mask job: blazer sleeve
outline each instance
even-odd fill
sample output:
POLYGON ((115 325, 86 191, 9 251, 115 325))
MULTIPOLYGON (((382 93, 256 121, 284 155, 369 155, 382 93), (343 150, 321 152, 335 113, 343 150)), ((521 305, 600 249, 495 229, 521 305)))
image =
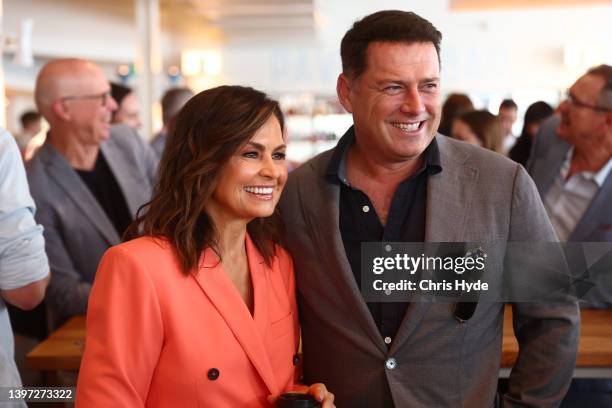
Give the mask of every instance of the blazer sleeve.
MULTIPOLYGON (((565 394, 570 384, 575 363, 579 337, 579 325, 580 317, 577 302, 569 302, 563 303, 540 302, 521 302, 513 303, 513 324, 519 347, 519 356, 509 378, 508 392, 503 396, 502 406, 507 407, 540 406, 558 406, 565 394)), ((517 166, 513 198, 509 241, 538 242, 557 242, 556 236, 547 216, 534 184, 521 166, 517 166)))
POLYGON ((151 146, 142 139, 136 131, 137 130, 129 129, 134 133, 130 139, 132 141, 136 144, 135 150, 142 161, 142 167, 145 174, 151 186, 155 186, 157 169, 159 162, 159 158, 151 146))
POLYGON ((130 253, 120 247, 114 247, 107 252, 101 261, 91 293, 87 318, 87 328, 86 345, 79 376, 76 400, 76 407, 143 407, 146 403, 153 374, 157 364, 163 343, 164 333, 161 311, 155 286, 145 267, 138 259, 138 254, 130 253))
POLYGON ((138 139, 142 153, 143 162, 144 170, 149 181, 152 187, 155 185, 157 177, 157 171, 159 163, 159 158, 154 150, 151 145, 145 142, 138 136, 138 139))
POLYGON ((45 203, 44 199, 38 202, 38 210, 35 216, 37 222, 44 226, 45 249, 48 256, 51 273, 51 279, 47 290, 46 301, 59 318, 85 314, 87 310, 87 303, 91 287, 90 283, 83 280, 83 276, 77 269, 67 248, 63 237, 65 233, 63 224, 54 207, 45 203))
POLYGON ((136 168, 138 172, 144 176, 148 182, 151 189, 154 185, 156 180, 156 176, 159 159, 152 147, 148 143, 143 140, 136 130, 126 125, 120 124, 111 127, 111 132, 112 136, 110 143, 114 144, 136 168))

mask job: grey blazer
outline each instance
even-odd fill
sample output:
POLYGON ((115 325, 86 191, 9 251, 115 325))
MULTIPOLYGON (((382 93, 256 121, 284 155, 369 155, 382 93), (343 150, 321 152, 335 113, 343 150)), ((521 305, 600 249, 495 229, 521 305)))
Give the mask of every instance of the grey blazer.
MULTIPOLYGON (((527 168, 535 183, 543 200, 559 173, 571 145, 563 140, 557 137, 556 130, 559 124, 559 117, 553 117, 542 123, 534 142, 527 168)), ((598 191, 582 217, 568 238, 568 242, 605 242, 612 243, 612 173, 609 173, 603 185, 598 191)), ((584 302, 580 306, 587 307, 608 308, 612 307, 612 276, 607 262, 602 268, 591 269, 586 276, 588 280, 593 286, 583 296, 584 302)), ((578 276, 585 277, 584 270, 589 263, 586 259, 585 251, 575 246, 568 248, 572 261, 577 267, 574 273, 578 276)), ((588 244, 591 249, 593 244, 588 244)))
MULTIPOLYGON (((503 304, 479 302, 472 318, 463 324, 453 317, 454 305, 420 301, 410 305, 397 334, 388 350, 361 295, 346 257, 339 229, 339 185, 326 180, 324 174, 333 151, 328 151, 316 157, 292 173, 281 201, 281 212, 287 228, 287 244, 294 258, 302 330, 305 383, 322 382, 335 394, 338 407, 490 407, 495 405, 502 340, 503 304), (396 360, 396 366, 388 369, 386 363, 390 357, 396 360)), ((497 154, 442 136, 437 136, 443 171, 429 178, 427 190, 426 242, 458 242, 555 241, 555 235, 534 186, 523 167, 497 154)), ((508 394, 497 400, 505 406, 555 406, 560 402, 569 385, 575 362, 579 331, 579 314, 575 304, 558 305, 515 303, 513 307, 514 323, 521 352, 510 377, 508 394)), ((493 270, 501 276, 504 267, 498 260, 493 270)))
MULTIPOLYGON (((84 182, 50 143, 46 143, 26 167, 30 189, 38 209, 35 219, 44 227, 45 245, 51 268, 51 280, 47 291, 46 300, 52 314, 54 327, 70 316, 86 313, 89 292, 100 258, 110 246, 120 243, 120 238, 106 214, 84 182)), ((130 212, 134 216, 139 207, 150 199, 156 166, 156 158, 146 143, 130 127, 116 126, 111 129, 111 138, 100 146, 125 198, 130 212)))
MULTIPOLYGON (((559 122, 559 117, 553 117, 542 124, 534 142, 527 168, 535 183, 542 200, 557 176, 569 150, 572 146, 556 136, 556 132, 559 122)), ((610 173, 584 214, 569 237, 568 241, 583 242, 612 242, 612 173, 610 173)))

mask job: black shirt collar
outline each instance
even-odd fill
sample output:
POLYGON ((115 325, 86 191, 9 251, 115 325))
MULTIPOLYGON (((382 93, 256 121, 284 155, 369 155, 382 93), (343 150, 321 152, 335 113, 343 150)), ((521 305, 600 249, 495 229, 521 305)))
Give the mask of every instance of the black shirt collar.
MULTIPOLYGON (((339 181, 349 186, 346 174, 346 164, 349 147, 355 142, 354 126, 351 126, 345 133, 338 142, 335 148, 327 167, 325 174, 328 179, 335 182, 339 181)), ((435 174, 441 172, 442 168, 440 160, 440 153, 435 136, 423 153, 425 159, 421 168, 417 172, 417 174, 426 169, 429 174, 435 174)))

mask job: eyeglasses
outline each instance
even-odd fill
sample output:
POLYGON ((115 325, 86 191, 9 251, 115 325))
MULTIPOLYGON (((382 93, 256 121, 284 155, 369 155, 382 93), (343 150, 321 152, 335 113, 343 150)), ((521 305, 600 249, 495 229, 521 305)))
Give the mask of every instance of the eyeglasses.
POLYGON ((568 103, 577 107, 589 109, 599 112, 612 112, 612 109, 595 105, 588 104, 583 102, 578 99, 573 95, 572 94, 570 90, 567 90, 566 95, 566 100, 568 103))
POLYGON ((102 93, 97 94, 75 95, 67 96, 60 98, 62 101, 79 100, 92 100, 101 99, 101 106, 106 106, 108 102, 111 97, 110 90, 102 93))

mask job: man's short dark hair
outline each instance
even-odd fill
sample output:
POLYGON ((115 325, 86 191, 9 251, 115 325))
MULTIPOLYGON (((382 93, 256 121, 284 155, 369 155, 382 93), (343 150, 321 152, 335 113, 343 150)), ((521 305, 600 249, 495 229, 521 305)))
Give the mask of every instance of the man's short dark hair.
POLYGON ((168 124, 169 120, 176 115, 187 101, 194 95, 193 91, 188 88, 184 87, 176 87, 170 89, 166 91, 162 97, 161 102, 163 121, 164 124, 168 124))
POLYGON ((23 129, 25 129, 36 122, 41 120, 41 114, 35 111, 27 111, 20 116, 20 121, 23 129))
POLYGON ((440 45, 442 34, 427 20, 412 12, 393 10, 385 10, 369 15, 354 23, 352 27, 344 36, 341 43, 341 54, 343 73, 352 78, 357 78, 367 69, 366 51, 370 43, 375 42, 404 43, 424 43, 431 42, 435 47, 440 63, 440 45))
POLYGON ((511 99, 504 99, 501 103, 499 107, 500 111, 502 109, 513 109, 517 110, 518 108, 517 104, 511 99))
POLYGON ((113 99, 117 105, 117 110, 114 110, 111 114, 111 119, 114 121, 117 113, 123 101, 129 94, 133 92, 132 88, 129 87, 122 84, 117 83, 113 82, 110 82, 111 90, 111 95, 113 99))
POLYGON ((119 107, 123 100, 128 95, 134 91, 131 88, 120 83, 110 82, 111 90, 111 95, 117 104, 119 107))
POLYGON ((605 82, 604 86, 603 86, 599 96, 598 105, 604 108, 608 109, 612 109, 612 66, 603 64, 598 66, 590 68, 587 72, 587 74, 600 76, 605 82))

